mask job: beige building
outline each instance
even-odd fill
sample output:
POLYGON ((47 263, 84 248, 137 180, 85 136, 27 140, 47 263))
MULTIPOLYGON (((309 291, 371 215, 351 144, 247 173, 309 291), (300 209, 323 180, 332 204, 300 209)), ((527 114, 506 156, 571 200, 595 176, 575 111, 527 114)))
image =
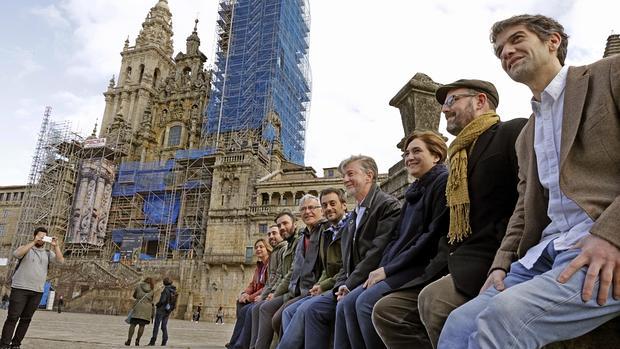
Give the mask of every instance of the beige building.
POLYGON ((27 187, 23 185, 15 185, 13 186, 4 186, 0 187, 0 275, 6 275, 7 267, 7 263, 9 260, 12 252, 11 247, 17 231, 19 218, 24 197, 27 187))

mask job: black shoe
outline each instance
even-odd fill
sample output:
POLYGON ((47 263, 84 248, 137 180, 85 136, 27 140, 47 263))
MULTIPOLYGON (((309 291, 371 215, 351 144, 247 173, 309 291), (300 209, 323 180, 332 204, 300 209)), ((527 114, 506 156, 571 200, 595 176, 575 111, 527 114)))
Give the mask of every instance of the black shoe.
POLYGON ((136 339, 135 344, 135 346, 139 346, 140 344, 139 345, 139 341, 140 340, 136 339))
POLYGON ((126 346, 130 346, 131 342, 131 341, 129 338, 125 343, 126 346))

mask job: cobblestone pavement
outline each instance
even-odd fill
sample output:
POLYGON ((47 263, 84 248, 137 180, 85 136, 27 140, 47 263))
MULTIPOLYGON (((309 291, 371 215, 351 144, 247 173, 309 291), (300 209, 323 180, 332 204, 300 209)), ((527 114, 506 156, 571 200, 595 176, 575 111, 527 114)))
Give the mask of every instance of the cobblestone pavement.
MULTIPOLYGON (((39 309, 34 316, 22 345, 23 349, 56 348, 60 349, 127 348, 124 344, 127 338, 128 326, 124 321, 124 317, 105 315, 74 313, 58 313, 39 309)), ((203 322, 197 323, 187 321, 170 319, 168 323, 169 340, 167 347, 172 348, 181 348, 222 349, 232 333, 232 324, 227 323, 223 325, 203 322)), ((147 325, 140 341, 141 346, 148 344, 153 329, 153 325, 147 325)), ((6 310, 0 310, 0 320, 3 324, 6 317, 6 310)), ((158 337, 157 345, 161 344, 161 330, 158 337)))

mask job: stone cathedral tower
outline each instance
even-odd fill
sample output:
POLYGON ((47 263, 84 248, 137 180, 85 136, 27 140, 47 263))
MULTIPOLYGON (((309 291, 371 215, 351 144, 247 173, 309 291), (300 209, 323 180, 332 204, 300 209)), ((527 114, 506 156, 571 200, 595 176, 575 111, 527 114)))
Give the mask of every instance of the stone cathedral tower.
POLYGON ((129 161, 160 161, 172 158, 177 150, 195 148, 199 145, 200 130, 202 121, 201 112, 206 106, 210 83, 210 74, 204 67, 207 57, 199 50, 200 40, 197 33, 197 19, 192 34, 187 38, 186 53, 179 52, 173 59, 173 49, 171 13, 166 0, 161 0, 149 11, 133 47, 127 39, 121 54, 122 60, 117 82, 112 78, 107 90, 104 94, 106 103, 100 136, 107 138, 109 144, 122 147, 129 161))

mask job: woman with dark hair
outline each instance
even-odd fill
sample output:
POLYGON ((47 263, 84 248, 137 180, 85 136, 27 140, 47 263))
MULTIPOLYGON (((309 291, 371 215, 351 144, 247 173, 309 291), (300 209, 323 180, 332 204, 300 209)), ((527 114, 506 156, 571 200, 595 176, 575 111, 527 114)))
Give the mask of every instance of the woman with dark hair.
POLYGON ((223 313, 223 308, 221 305, 218 309, 216 316, 216 320, 215 323, 217 324, 218 322, 222 324, 224 324, 223 319, 224 314, 223 313))
POLYGON ((268 267, 270 254, 273 247, 262 238, 257 240, 254 245, 254 251, 257 258, 257 265, 252 279, 246 289, 239 295, 237 302, 237 320, 230 341, 226 346, 228 348, 240 348, 246 346, 241 343, 243 340, 241 334, 244 327, 245 319, 248 314, 248 310, 252 308, 247 305, 251 305, 261 293, 264 286, 267 281, 268 273, 268 267))
POLYGON ((441 136, 431 131, 415 131, 406 141, 403 148, 403 160, 408 174, 415 179, 406 191, 397 232, 392 235, 392 239, 385 249, 378 268, 369 273, 368 279, 338 302, 337 313, 335 340, 334 347, 369 348, 386 348, 374 327, 371 318, 374 304, 386 293, 397 289, 407 282, 423 274, 425 268, 437 253, 440 237, 447 234, 449 223, 449 211, 446 205, 446 186, 448 171, 444 162, 447 155, 447 145, 441 136), (341 319, 346 321, 339 324, 341 319))
POLYGON ((130 325, 129 327, 128 338, 124 345, 130 346, 136 325, 139 326, 135 342, 135 345, 138 346, 146 325, 148 325, 153 318, 154 312, 153 298, 154 282, 151 277, 148 277, 134 288, 133 297, 135 301, 132 307, 132 313, 129 321, 130 325))

